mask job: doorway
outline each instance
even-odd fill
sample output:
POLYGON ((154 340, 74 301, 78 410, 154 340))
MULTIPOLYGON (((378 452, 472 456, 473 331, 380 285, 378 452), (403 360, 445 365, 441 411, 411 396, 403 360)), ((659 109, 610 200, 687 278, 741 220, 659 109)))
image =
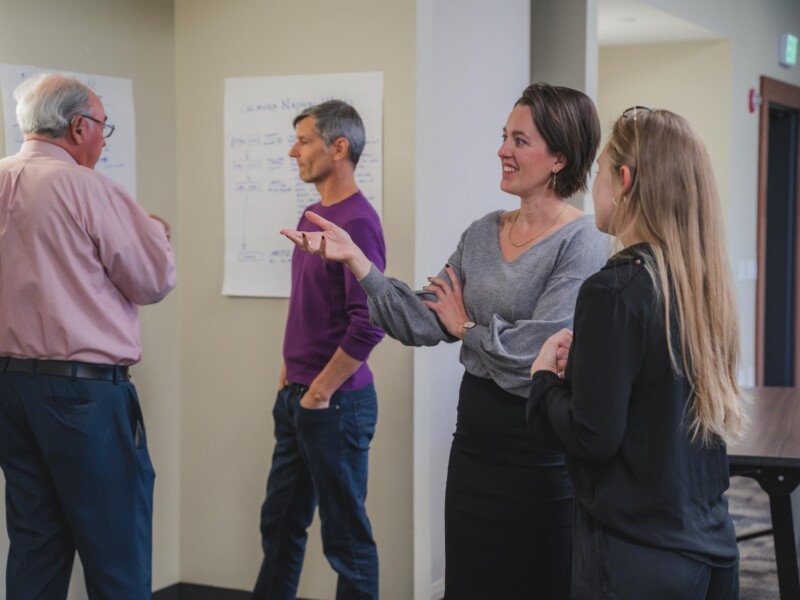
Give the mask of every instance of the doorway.
POLYGON ((761 81, 758 205, 758 257, 756 338, 757 348, 756 385, 795 387, 800 381, 800 329, 796 318, 800 311, 800 295, 798 288, 799 242, 800 222, 798 215, 800 156, 800 88, 762 76, 761 81))

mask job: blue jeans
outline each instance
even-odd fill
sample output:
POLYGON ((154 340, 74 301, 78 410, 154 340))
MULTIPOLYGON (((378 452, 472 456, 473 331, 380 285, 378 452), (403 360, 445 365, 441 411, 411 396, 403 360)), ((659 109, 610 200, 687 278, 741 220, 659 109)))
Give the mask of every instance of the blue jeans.
POLYGON ((319 410, 302 408, 299 403, 307 388, 296 384, 290 384, 279 391, 273 412, 276 443, 261 515, 261 529, 264 557, 253 595, 253 600, 291 600, 295 598, 304 556, 307 533, 315 508, 319 505, 323 551, 332 568, 338 573, 337 600, 378 599, 378 556, 364 504, 367 495, 368 451, 377 421, 377 397, 373 384, 351 391, 339 391, 334 394, 328 408, 319 410))
POLYGON ((0 461, 6 480, 6 514, 10 545, 6 577, 7 600, 66 599, 75 552, 81 556, 89 600, 143 600, 151 598, 151 528, 154 473, 147 449, 141 411, 135 389, 129 381, 109 382, 63 377, 5 373, 0 375, 0 461))

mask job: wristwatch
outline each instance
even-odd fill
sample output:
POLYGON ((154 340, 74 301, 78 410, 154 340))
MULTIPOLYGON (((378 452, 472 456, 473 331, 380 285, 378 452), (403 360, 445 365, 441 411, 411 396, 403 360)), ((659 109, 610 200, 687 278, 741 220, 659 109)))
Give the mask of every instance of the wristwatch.
POLYGON ((462 324, 463 330, 467 330, 471 329, 476 326, 476 323, 472 321, 468 321, 462 324))

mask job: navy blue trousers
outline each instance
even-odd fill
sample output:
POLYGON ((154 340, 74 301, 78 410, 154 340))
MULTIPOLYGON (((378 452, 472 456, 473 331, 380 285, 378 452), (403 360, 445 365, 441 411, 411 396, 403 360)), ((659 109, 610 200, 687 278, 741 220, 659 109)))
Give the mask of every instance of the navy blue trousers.
POLYGON ((308 388, 291 383, 279 391, 273 412, 276 443, 261 515, 261 529, 264 557, 253 595, 253 600, 295 600, 307 539, 306 529, 311 523, 315 507, 319 506, 323 551, 332 568, 338 573, 337 600, 372 600, 378 598, 378 555, 364 504, 367 492, 368 452, 377 421, 377 398, 373 384, 351 391, 339 391, 334 394, 328 408, 319 410, 302 408, 298 403, 308 388))
POLYGON ((151 598, 151 526, 154 471, 148 454, 141 411, 135 389, 129 381, 109 382, 63 377, 0 373, 0 463, 6 479, 6 515, 10 545, 6 576, 7 600, 65 600, 76 550, 81 558, 89 600, 143 600, 151 598))

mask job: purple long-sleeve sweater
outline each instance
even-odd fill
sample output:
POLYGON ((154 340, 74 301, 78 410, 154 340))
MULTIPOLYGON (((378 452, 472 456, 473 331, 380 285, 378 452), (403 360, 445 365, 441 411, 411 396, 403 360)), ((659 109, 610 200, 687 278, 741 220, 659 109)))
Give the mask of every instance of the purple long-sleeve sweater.
MULTIPOLYGON (((287 380, 308 386, 329 361, 339 346, 349 356, 365 362, 339 389, 344 390, 357 389, 372 382, 373 376, 366 361, 371 351, 384 336, 384 331, 370 324, 366 294, 351 271, 338 262, 326 261, 295 248, 292 260, 292 287, 283 350, 287 380)), ((385 244, 379 217, 360 191, 343 201, 327 207, 318 202, 308 209, 344 228, 365 254, 382 272, 385 268, 385 244)), ((319 231, 317 227, 302 216, 297 227, 298 231, 319 231)))

